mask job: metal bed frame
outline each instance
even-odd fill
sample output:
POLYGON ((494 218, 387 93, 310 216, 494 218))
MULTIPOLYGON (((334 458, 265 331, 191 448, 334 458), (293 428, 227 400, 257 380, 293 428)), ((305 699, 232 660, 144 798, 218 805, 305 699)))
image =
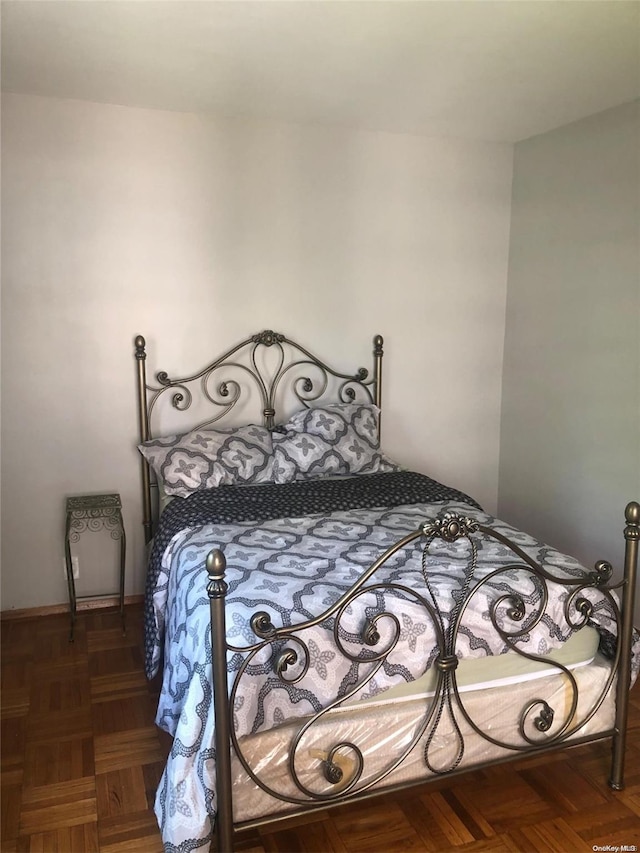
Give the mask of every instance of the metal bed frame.
MULTIPOLYGON (((338 601, 311 620, 293 627, 276 627, 266 612, 256 612, 250 622, 257 642, 241 648, 226 641, 225 600, 227 592, 225 554, 213 549, 206 562, 210 608, 215 730, 217 810, 214 821, 218 852, 233 850, 235 828, 248 828, 288 814, 340 804, 406 786, 383 783, 419 744, 424 753, 425 775, 419 782, 531 755, 608 738, 613 741, 609 786, 617 791, 623 788, 633 633, 633 616, 640 533, 640 503, 630 502, 626 508, 624 575, 618 583, 612 582, 613 570, 608 561, 597 561, 594 570, 573 578, 555 576, 498 531, 458 514, 449 514, 423 525, 391 546, 338 601), (362 620, 361 642, 371 668, 355 687, 311 718, 302 718, 287 748, 289 771, 297 793, 293 797, 274 790, 249 766, 233 724, 234 701, 250 662, 269 649, 274 672, 279 680, 295 685, 308 671, 310 654, 304 631, 331 620, 336 651, 352 660, 363 660, 342 645, 339 628, 342 615, 366 593, 377 588, 418 601, 434 628, 437 641, 435 694, 427 701, 411 742, 370 778, 365 777, 363 756, 356 743, 344 741, 328 745, 326 759, 318 761, 318 774, 326 784, 322 791, 305 786, 296 772, 296 748, 307 731, 361 689, 384 664, 398 642, 401 627, 394 614, 379 612, 362 620), (617 627, 617 640, 605 686, 589 708, 578 715, 578 685, 570 670, 561 664, 553 664, 568 685, 571 698, 569 710, 562 715, 541 697, 516 710, 517 740, 505 743, 479 728, 469 713, 456 683, 458 633, 470 601, 493 577, 513 569, 526 572, 539 591, 539 604, 531 611, 516 591, 495 597, 489 615, 492 626, 509 649, 532 661, 544 659, 518 649, 518 640, 544 617, 550 586, 558 582, 571 589, 564 604, 564 618, 572 630, 586 626, 594 607, 585 592, 591 590, 604 600, 617 627), (393 555, 419 538, 425 561, 433 542, 466 540, 469 555, 464 594, 446 627, 425 571, 425 592, 423 596, 402 585, 377 583, 375 574, 393 555), (289 810, 273 817, 244 821, 234 828, 232 793, 232 750, 254 784, 278 800, 287 802, 289 810), (513 553, 515 562, 478 580, 474 578, 479 538, 496 540, 513 553), (503 752, 500 758, 460 769, 465 746, 457 719, 465 720, 475 734, 503 752), (429 748, 445 714, 451 719, 456 741, 455 754, 445 767, 433 767, 429 748), (597 715, 607 696, 615 691, 615 725, 585 736, 580 731, 597 715), (228 683, 227 654, 243 654, 244 660, 232 683, 228 683), (352 776, 346 780, 337 757, 342 752, 354 757, 352 776), (378 627, 384 619, 391 628, 383 642, 378 627)), ((198 428, 225 418, 242 397, 246 384, 258 392, 261 420, 267 428, 274 428, 284 385, 289 387, 297 404, 309 406, 329 396, 347 403, 361 396, 381 407, 383 338, 375 336, 372 377, 364 367, 351 374, 336 371, 284 335, 268 330, 251 336, 193 375, 173 380, 164 371, 156 374, 157 386, 147 384, 145 338, 135 338, 141 442, 151 438, 151 416, 166 393, 174 410, 185 411, 191 407, 194 383, 214 411, 198 428), (277 355, 268 372, 260 359, 263 350, 273 348, 277 355)), ((148 543, 153 534, 152 501, 153 477, 146 460, 142 461, 142 478, 145 539, 148 543)))

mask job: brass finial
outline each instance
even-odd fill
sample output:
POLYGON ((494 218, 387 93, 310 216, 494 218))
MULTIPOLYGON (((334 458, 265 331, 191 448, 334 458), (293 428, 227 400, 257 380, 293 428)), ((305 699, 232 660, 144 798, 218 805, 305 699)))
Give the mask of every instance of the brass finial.
POLYGON ((374 355, 378 356, 379 355, 383 355, 383 345, 384 341, 382 335, 376 335, 374 338, 374 355))
POLYGON ((640 524, 640 503, 633 501, 626 506, 625 513, 625 518, 629 524, 640 524))
POLYGON ((135 355, 137 359, 146 359, 146 354, 145 350, 146 344, 145 338, 141 335, 137 335, 134 342, 136 351, 135 355))
POLYGON ((210 599, 219 599, 224 597, 228 591, 228 586, 224 579, 226 564, 226 560, 222 551, 218 549, 214 549, 207 555, 206 562, 206 567, 208 574, 207 594, 210 599))
POLYGON ((625 518, 627 522, 627 525, 624 532, 625 539, 630 540, 634 539, 635 540, 640 539, 640 503, 633 501, 628 503, 625 510, 625 518))
POLYGON ((223 552, 219 549, 214 549, 207 555, 206 564, 207 572, 211 575, 220 577, 223 576, 226 568, 226 560, 223 552))

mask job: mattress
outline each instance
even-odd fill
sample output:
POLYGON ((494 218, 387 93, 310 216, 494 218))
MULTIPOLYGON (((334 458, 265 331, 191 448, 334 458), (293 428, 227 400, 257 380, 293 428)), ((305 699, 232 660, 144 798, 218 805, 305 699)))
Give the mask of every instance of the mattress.
MULTIPOLYGON (((358 785, 359 790, 388 769, 408 747, 429 710, 425 697, 408 696, 401 702, 369 702, 332 711, 309 729, 296 750, 294 766, 300 782, 321 797, 334 795, 347 785, 357 766, 354 750, 341 749, 335 759, 344 774, 341 782, 333 787, 323 778, 323 763, 334 744, 345 742, 356 744, 363 757, 364 771, 358 785)), ((540 706, 534 705, 524 731, 540 746, 545 747, 568 719, 573 697, 571 681, 565 674, 550 674, 548 669, 536 678, 506 685, 469 690, 462 697, 465 709, 479 728, 493 739, 511 746, 497 746, 478 735, 458 710, 455 715, 464 741, 464 753, 456 769, 516 756, 524 743, 517 733, 520 714, 530 704, 543 698, 554 711, 554 720, 548 732, 538 732, 533 722, 540 706)), ((305 720, 298 719, 266 732, 240 738, 240 747, 252 770, 282 796, 309 802, 290 779, 288 745, 305 720)), ((270 815, 296 811, 296 804, 275 799, 250 780, 237 757, 232 758, 234 822, 249 822, 270 815)), ((598 654, 592 663, 575 668, 573 672, 579 696, 575 720, 583 719, 597 706, 610 676, 610 664, 598 654)), ((429 745, 429 763, 434 769, 446 771, 455 760, 459 743, 450 715, 444 714, 429 745)), ((401 765, 372 787, 382 788, 402 785, 435 775, 426 765, 424 753, 426 738, 424 734, 401 765)), ((597 712, 584 726, 570 735, 569 740, 612 729, 615 715, 615 680, 597 712)))
MULTIPOLYGON (((504 687, 546 677, 558 671, 550 663, 558 663, 571 670, 591 663, 597 654, 600 637, 595 629, 587 625, 575 633, 559 648, 544 656, 548 662, 530 660, 514 652, 509 652, 499 656, 460 660, 456 670, 456 682, 459 692, 479 691, 495 687, 504 687)), ((394 702, 434 695, 437 675, 432 667, 419 679, 390 688, 383 693, 359 702, 394 702)), ((352 700, 345 705, 361 704, 352 700)))

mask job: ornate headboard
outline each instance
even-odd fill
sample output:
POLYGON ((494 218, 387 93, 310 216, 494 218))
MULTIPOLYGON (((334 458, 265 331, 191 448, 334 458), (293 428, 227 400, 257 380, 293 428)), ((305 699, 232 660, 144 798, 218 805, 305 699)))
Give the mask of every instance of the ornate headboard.
MULTIPOLYGON (((267 329, 249 337, 231 348, 197 372, 187 376, 172 378, 164 371, 158 371, 155 376, 156 385, 148 384, 146 374, 146 343, 142 334, 135 337, 135 357, 137 361, 137 379, 139 426, 139 444, 159 435, 188 432, 229 418, 226 425, 233 425, 230 415, 233 409, 243 423, 260 423, 272 430, 278 420, 284 420, 294 409, 322 402, 350 402, 361 399, 381 407, 381 393, 383 338, 379 335, 374 336, 373 371, 361 367, 352 374, 340 372, 319 359, 304 347, 280 333, 267 329)), ((147 461, 142 458, 143 520, 146 541, 150 542, 153 532, 151 491, 158 486, 147 461)))

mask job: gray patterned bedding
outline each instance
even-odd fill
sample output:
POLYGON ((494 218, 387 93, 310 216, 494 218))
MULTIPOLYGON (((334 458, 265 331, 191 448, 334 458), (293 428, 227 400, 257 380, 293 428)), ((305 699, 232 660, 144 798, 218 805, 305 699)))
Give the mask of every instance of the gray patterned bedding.
POLYGON ((279 484, 264 484, 257 486, 212 488, 193 492, 185 500, 175 501, 166 508, 154 539, 146 585, 145 633, 145 665, 148 678, 153 678, 157 672, 162 655, 164 607, 154 607, 154 600, 167 584, 166 576, 160 577, 164 553, 174 535, 187 528, 194 528, 211 522, 230 523, 238 521, 249 521, 255 524, 264 520, 327 513, 340 509, 362 508, 452 500, 460 500, 480 509, 478 504, 468 495, 444 485, 424 475, 407 471, 396 471, 392 473, 376 473, 352 477, 322 478, 279 484))
MULTIPOLYGON (((498 529, 555 576, 572 578, 583 571, 577 562, 484 513, 472 499, 420 475, 406 472, 363 476, 340 482, 312 481, 281 486, 231 487, 200 493, 168 509, 154 544, 147 598, 147 670, 152 675, 164 654, 163 684, 156 721, 175 738, 154 805, 167 851, 188 851, 209 846, 210 818, 215 813, 212 687, 209 613, 204 562, 211 548, 221 547, 227 560, 227 636, 231 645, 242 646, 257 642, 249 621, 257 610, 267 611, 275 625, 293 626, 314 617, 336 602, 383 552, 405 534, 451 510, 498 529)), ((267 655, 253 659, 235 699, 234 722, 238 736, 268 730, 293 717, 306 716, 355 689, 355 698, 371 698, 392 686, 414 680, 423 674, 436 655, 434 630, 418 598, 378 589, 365 593, 347 609, 339 625, 339 639, 357 660, 338 655, 333 636, 333 618, 323 621, 304 636, 310 652, 309 670, 298 684, 286 684, 276 677, 267 655), (382 609, 395 615, 401 628, 399 644, 372 680, 366 677, 372 669, 371 652, 362 647, 362 622, 382 609)), ((466 609, 456 651, 459 657, 498 655, 508 650, 488 617, 489 599, 515 589, 521 594, 529 613, 534 613, 542 594, 529 573, 513 568, 514 554, 491 538, 480 541, 475 579, 481 579, 501 566, 506 569, 475 593, 473 606, 466 609)), ((468 541, 435 543, 424 566, 445 622, 459 598, 469 558, 468 541)), ((562 614, 567 592, 559 586, 557 597, 548 603, 544 617, 524 633, 519 644, 525 651, 542 655, 559 646, 572 633, 562 614)), ((419 538, 388 561, 371 583, 398 583, 424 596, 423 544, 419 538)), ((602 630, 613 630, 605 603, 594 594, 592 622, 602 630)), ((242 655, 228 655, 230 679, 240 667, 242 655)), ((383 620, 377 624, 384 641, 386 627, 383 620)))

